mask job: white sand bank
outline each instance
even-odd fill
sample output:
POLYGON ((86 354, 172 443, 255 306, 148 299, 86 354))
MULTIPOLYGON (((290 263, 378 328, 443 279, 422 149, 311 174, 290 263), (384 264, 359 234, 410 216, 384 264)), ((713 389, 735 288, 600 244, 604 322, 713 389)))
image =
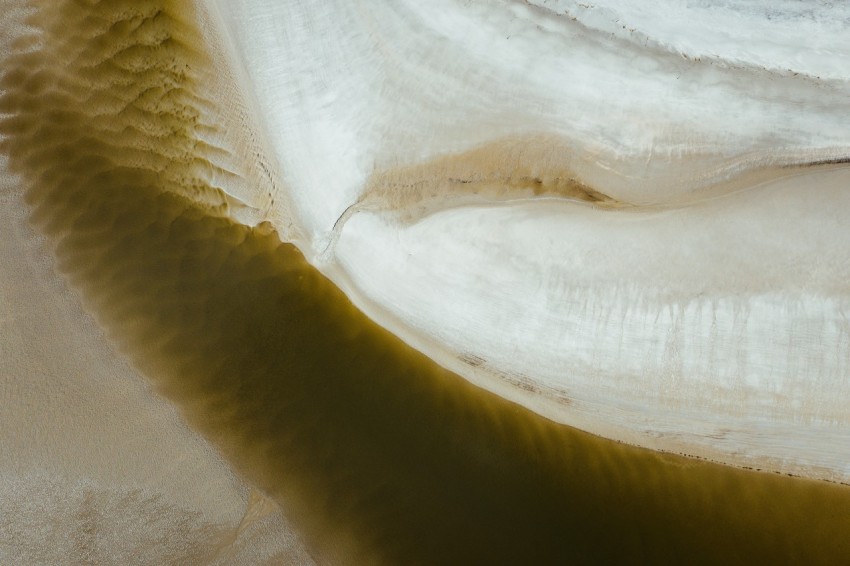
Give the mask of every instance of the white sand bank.
POLYGON ((434 338, 470 365, 462 373, 479 373, 478 382, 486 385, 486 373, 518 386, 510 397, 536 408, 548 416, 600 434, 666 450, 694 454, 736 464, 845 481, 850 477, 850 417, 845 400, 850 397, 850 294, 847 284, 850 256, 840 242, 850 241, 844 212, 850 209, 850 173, 843 170, 817 175, 810 195, 801 193, 796 178, 687 208, 661 211, 605 211, 585 205, 548 202, 450 209, 403 228, 377 214, 360 213, 348 220, 337 245, 337 255, 356 288, 422 334, 434 338), (538 396, 555 403, 541 404, 538 396))
POLYGON ((636 10, 625 1, 599 4, 499 2, 281 3, 268 0, 217 2, 238 59, 253 87, 258 111, 315 261, 367 312, 421 349, 474 381, 558 420, 617 439, 736 464, 849 482, 850 416, 843 401, 850 392, 850 299, 846 217, 850 181, 845 170, 811 173, 782 166, 847 159, 850 154, 850 23, 842 6, 801 11, 797 5, 661 4, 636 10), (659 205, 663 210, 601 212, 585 205, 519 200, 509 205, 451 199, 451 190, 469 190, 469 183, 515 183, 520 169, 523 183, 576 182, 625 205, 659 205), (511 151, 495 154, 479 177, 480 151, 458 179, 442 164, 406 177, 404 171, 453 155, 459 163, 487 144, 510 140, 545 140, 527 155, 546 155, 545 164, 511 151), (376 179, 392 179, 376 202, 367 199, 376 179), (557 151, 546 153, 547 140, 556 140, 557 151))

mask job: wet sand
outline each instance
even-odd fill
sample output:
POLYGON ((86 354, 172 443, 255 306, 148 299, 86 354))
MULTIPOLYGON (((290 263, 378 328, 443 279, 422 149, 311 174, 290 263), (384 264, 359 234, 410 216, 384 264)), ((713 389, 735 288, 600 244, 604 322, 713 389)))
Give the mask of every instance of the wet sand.
POLYGON ((153 392, 149 382, 113 346, 58 273, 47 242, 26 223, 26 207, 16 186, 0 182, 0 266, 0 399, 4 405, 0 417, 0 564, 99 564, 131 561, 136 556, 151 564, 206 564, 261 563, 266 557, 285 564, 309 563, 309 558, 277 506, 236 475, 211 444, 188 428, 175 407, 153 392))
MULTIPOLYGON (((80 298, 57 269, 52 243, 29 222, 31 210, 24 200, 28 178, 10 172, 6 146, 0 157, 0 381, 0 430, 0 564, 103 564, 107 563, 204 564, 263 563, 310 564, 310 559, 277 505, 239 477, 211 444, 187 426, 176 407, 152 391, 151 383, 121 354, 81 303, 80 298)), ((0 10, 8 20, 0 25, 0 53, 5 57, 13 52, 12 44, 28 34, 13 24, 26 18, 25 2, 0 1, 0 10)), ((38 88, 37 78, 23 86, 13 74, 0 89, 38 88)), ((28 68, 49 86, 55 70, 28 68)), ((54 125, 62 106, 53 101, 52 114, 42 117, 54 125)), ((104 112, 104 106, 91 106, 87 111, 104 112)), ((60 155, 54 163, 60 170, 64 163, 60 155)), ((15 69, 3 62, 2 73, 15 69)), ((7 129, 9 115, 0 118, 7 129)))
MULTIPOLYGON (((60 261, 103 321, 161 393, 180 406, 191 425, 216 443, 244 475, 284 503, 323 561, 349 563, 478 563, 643 561, 654 562, 828 562, 849 556, 850 488, 743 471, 650 452, 610 442, 553 423, 475 387, 439 367, 361 315, 342 294, 308 264, 293 246, 281 243, 275 235, 211 217, 184 200, 138 185, 132 176, 119 175, 111 182, 80 193, 80 219, 69 232, 50 230, 60 240, 60 261)), ((48 197, 36 203, 39 215, 52 223, 68 225, 69 210, 48 197)))
MULTIPOLYGON (((574 563, 836 563, 850 559, 850 491, 844 486, 745 471, 626 446, 559 425, 474 386, 413 349, 359 312, 339 289, 307 263, 301 253, 267 225, 251 228, 224 217, 217 190, 195 167, 210 156, 194 141, 192 77, 174 71, 174 51, 144 47, 134 61, 147 63, 147 81, 162 81, 164 74, 182 82, 173 99, 163 95, 148 110, 170 128, 156 135, 125 129, 91 101, 107 95, 117 82, 74 90, 77 74, 60 72, 65 65, 27 53, 4 79, 4 110, 15 115, 0 122, 13 170, 25 179, 32 221, 54 246, 59 267, 113 341, 198 432, 211 441, 242 475, 280 503, 300 530, 319 563, 365 564, 574 563)), ((152 17, 166 20, 163 30, 182 29, 167 5, 152 17)), ((145 106, 135 98, 126 102, 135 109, 145 106)))

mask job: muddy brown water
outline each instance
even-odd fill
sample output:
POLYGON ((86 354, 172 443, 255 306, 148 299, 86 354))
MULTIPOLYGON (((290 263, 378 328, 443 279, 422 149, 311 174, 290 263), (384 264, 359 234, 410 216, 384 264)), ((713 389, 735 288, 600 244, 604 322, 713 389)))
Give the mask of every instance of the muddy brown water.
POLYGON ((202 117, 193 67, 208 64, 192 46, 191 11, 172 2, 55 3, 35 24, 46 30, 39 43, 21 43, 3 78, 0 127, 12 168, 24 181, 34 223, 55 243, 60 266, 111 336, 198 431, 212 440, 241 473, 284 505, 321 563, 377 564, 850 563, 850 487, 742 470, 622 445, 557 424, 472 385, 411 348, 359 312, 343 294, 272 230, 236 225, 211 204, 219 192, 203 174, 216 164, 195 134, 202 117), (120 38, 125 48, 108 50, 120 38), (176 86, 151 92, 163 83, 176 86), (59 25, 76 18, 77 26, 59 25))

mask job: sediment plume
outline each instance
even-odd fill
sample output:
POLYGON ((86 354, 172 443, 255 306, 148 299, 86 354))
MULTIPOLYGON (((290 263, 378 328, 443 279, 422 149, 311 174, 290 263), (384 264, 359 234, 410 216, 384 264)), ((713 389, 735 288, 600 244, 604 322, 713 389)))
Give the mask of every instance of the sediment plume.
MULTIPOLYGON (((186 2, 54 2, 37 7, 4 62, 0 100, 4 178, 18 225, 15 241, 42 268, 29 271, 50 278, 44 294, 16 292, 23 301, 49 296, 74 316, 60 328, 86 327, 87 338, 76 344, 53 337, 43 345, 68 353, 93 342, 107 361, 87 358, 78 363, 80 375, 92 366, 90 389, 116 387, 118 400, 103 393, 105 405, 72 405, 67 395, 28 397, 17 391, 38 368, 37 354, 23 340, 2 375, 12 404, 32 398, 77 426, 61 458, 35 457, 18 445, 10 458, 48 470, 41 482, 42 511, 36 514, 19 495, 33 475, 26 465, 3 468, 3 530, 26 542, 0 543, 0 556, 12 563, 50 561, 57 555, 38 548, 73 533, 73 561, 370 564, 690 562, 834 563, 850 557, 850 490, 847 486, 735 468, 621 444, 564 426, 479 387, 439 364, 363 314, 338 287, 309 263, 311 230, 300 225, 297 198, 288 196, 278 168, 287 162, 272 158, 238 90, 217 91, 215 49, 206 46, 218 27, 186 2), (112 461, 111 450, 119 454, 125 434, 144 453, 167 459, 192 446, 185 459, 143 469, 144 490, 132 491, 133 472, 112 461), (118 467, 109 490, 92 481, 94 466, 64 467, 77 441, 91 455, 90 435, 102 441, 104 468, 118 467), (134 435, 132 423, 110 437, 98 431, 121 422, 112 407, 135 408, 142 432, 134 435), (144 445, 158 428, 147 412, 167 420, 165 431, 179 435, 167 451, 144 445), (82 299, 76 308, 48 267, 45 254, 55 257, 56 269, 82 299), (121 370, 132 394, 103 374, 121 367, 116 349, 134 365, 121 370), (119 517, 124 535, 108 528, 109 517, 119 517), (81 480, 57 481, 70 470, 81 480), (63 523, 51 530, 50 515, 63 523)), ((14 411, 26 436, 30 422, 58 424, 39 416, 40 406, 14 411)), ((460 362, 477 368, 487 363, 469 353, 460 362)), ((24 318, 40 309, 31 304, 10 313, 24 318)), ((46 389, 62 383, 62 374, 43 381, 46 389)), ((2 285, 24 285, 6 275, 2 285)))

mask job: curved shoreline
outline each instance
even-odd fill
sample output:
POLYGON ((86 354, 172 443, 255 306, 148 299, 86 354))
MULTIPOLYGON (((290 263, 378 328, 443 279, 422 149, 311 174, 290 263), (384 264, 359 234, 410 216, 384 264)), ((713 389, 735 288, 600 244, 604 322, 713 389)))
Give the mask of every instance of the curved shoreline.
MULTIPOLYGON (((141 55, 129 69, 118 68, 84 36, 71 44, 107 61, 96 88, 81 88, 73 55, 62 42, 65 21, 52 21, 45 50, 22 54, 16 68, 22 81, 5 80, 2 104, 16 113, 0 122, 14 171, 25 179, 32 221, 55 248, 58 266, 111 337, 192 426, 213 443, 244 476, 277 499, 295 519, 318 557, 337 562, 436 563, 482 561, 702 560, 713 564, 726 558, 835 562, 850 555, 850 541, 841 536, 850 528, 850 490, 843 486, 755 473, 630 447, 561 426, 508 400, 518 391, 506 386, 497 396, 472 385, 433 360, 468 369, 479 362, 436 351, 430 359, 385 328, 395 324, 374 307, 377 324, 347 298, 359 296, 342 273, 326 266, 338 287, 265 223, 252 228, 232 219, 226 193, 228 182, 248 183, 258 172, 230 171, 228 161, 250 168, 227 144, 240 133, 216 132, 231 115, 204 114, 214 107, 197 76, 180 69, 205 70, 184 47, 198 39, 180 21, 181 10, 168 3, 156 16, 175 47, 173 52, 139 40, 141 55), (126 114, 106 114, 96 101, 116 96, 130 108, 150 113, 149 129, 133 127, 126 114), (171 82, 178 86, 151 104, 146 86, 171 82), (50 97, 31 88, 52 79, 50 97)), ((255 497, 245 513, 263 516, 262 498, 255 497)), ((130 515, 132 526, 144 529, 144 513, 130 515)), ((124 30, 136 41, 133 26, 103 26, 104 30, 124 30)))

